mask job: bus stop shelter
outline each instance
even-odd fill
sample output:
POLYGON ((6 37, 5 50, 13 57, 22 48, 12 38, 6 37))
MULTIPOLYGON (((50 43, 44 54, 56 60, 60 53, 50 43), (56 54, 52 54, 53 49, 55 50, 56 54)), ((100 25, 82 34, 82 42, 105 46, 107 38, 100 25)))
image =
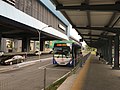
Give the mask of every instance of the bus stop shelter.
POLYGON ((120 22, 120 0, 51 0, 56 7, 56 10, 60 11, 68 20, 71 24, 77 31, 82 38, 90 47, 94 47, 97 48, 98 52, 102 54, 104 58, 108 63, 108 64, 112 64, 112 58, 114 58, 114 67, 112 67, 116 69, 119 68, 119 46, 120 22))

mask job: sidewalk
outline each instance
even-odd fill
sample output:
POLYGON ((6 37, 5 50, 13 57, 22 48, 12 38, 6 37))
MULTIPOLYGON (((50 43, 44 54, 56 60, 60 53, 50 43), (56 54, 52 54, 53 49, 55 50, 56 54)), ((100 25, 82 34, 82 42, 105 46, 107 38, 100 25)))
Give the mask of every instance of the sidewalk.
POLYGON ((84 85, 83 90, 120 90, 120 70, 112 70, 112 66, 111 68, 110 65, 107 65, 100 62, 96 56, 95 55, 93 60, 94 61, 92 61, 89 69, 87 74, 86 81, 84 85))
POLYGON ((65 80, 60 86, 57 90, 70 90, 72 86, 72 85, 75 80, 77 76, 77 74, 74 74, 72 75, 65 80))
MULTIPOLYGON (((82 88, 80 89, 79 88, 74 90, 119 90, 120 90, 120 70, 113 70, 111 69, 113 68, 108 65, 104 64, 97 59, 99 58, 94 55, 92 55, 93 59, 91 63, 90 64, 89 68, 87 72, 85 80, 81 82, 84 82, 82 88)), ((82 75, 81 76, 78 74, 74 75, 73 75, 67 78, 63 83, 57 90, 71 90, 72 87, 78 79, 77 77, 82 78, 84 77, 81 77, 82 75)), ((86 67, 84 67, 80 70, 79 71, 80 73, 82 69, 86 67)), ((80 78, 79 80, 81 80, 80 78)))

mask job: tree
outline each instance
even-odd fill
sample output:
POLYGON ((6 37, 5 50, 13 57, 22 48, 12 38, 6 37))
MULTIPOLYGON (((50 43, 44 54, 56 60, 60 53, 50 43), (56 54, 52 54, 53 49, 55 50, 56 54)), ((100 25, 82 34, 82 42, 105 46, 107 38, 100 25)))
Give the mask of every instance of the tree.
POLYGON ((85 45, 85 50, 88 51, 95 51, 96 49, 97 48, 90 47, 87 45, 85 45))

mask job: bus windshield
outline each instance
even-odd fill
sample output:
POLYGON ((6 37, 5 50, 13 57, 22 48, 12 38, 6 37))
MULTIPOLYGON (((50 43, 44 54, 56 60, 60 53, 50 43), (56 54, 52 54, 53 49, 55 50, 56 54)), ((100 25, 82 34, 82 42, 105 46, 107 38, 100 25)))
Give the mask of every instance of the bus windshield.
POLYGON ((70 47, 69 46, 66 46, 62 47, 54 47, 54 54, 61 54, 67 56, 70 54, 70 47))

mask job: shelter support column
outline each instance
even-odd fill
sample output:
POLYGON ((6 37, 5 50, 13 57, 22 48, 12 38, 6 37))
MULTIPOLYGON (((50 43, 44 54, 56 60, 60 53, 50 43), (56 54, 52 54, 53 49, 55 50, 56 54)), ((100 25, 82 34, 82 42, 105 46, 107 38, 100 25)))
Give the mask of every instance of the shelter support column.
POLYGON ((2 34, 0 32, 0 49, 1 51, 1 46, 2 34))
POLYGON ((23 38, 22 41, 22 52, 29 52, 30 50, 30 39, 28 38, 23 38))
POLYGON ((105 59, 105 44, 101 49, 101 53, 104 59, 105 59))
POLYGON ((101 52, 102 54, 102 47, 98 48, 99 55, 101 52))
POLYGON ((113 69, 118 69, 119 67, 119 35, 117 34, 114 39, 114 65, 113 69))
POLYGON ((108 52, 108 64, 111 65, 112 65, 112 37, 109 37, 109 41, 108 52))
POLYGON ((105 43, 105 48, 104 46, 105 52, 105 59, 108 63, 109 57, 109 52, 108 47, 109 43, 108 45, 108 39, 105 43))

